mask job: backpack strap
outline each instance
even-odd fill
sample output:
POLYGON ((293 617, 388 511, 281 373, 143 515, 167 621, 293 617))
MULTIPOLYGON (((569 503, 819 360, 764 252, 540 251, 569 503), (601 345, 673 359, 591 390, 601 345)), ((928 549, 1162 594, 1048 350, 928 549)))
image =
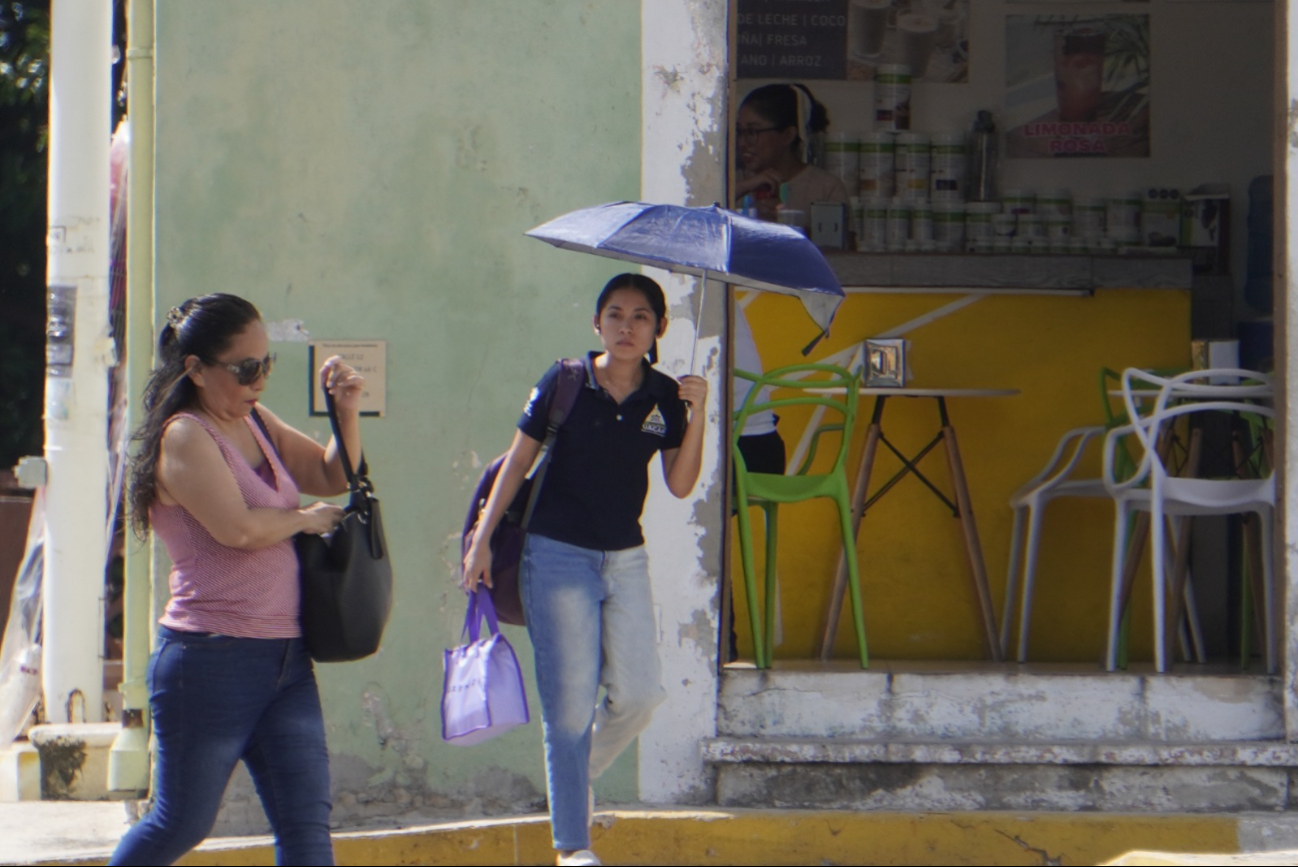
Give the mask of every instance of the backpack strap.
POLYGON ((547 424, 547 435, 542 447, 544 454, 533 476, 532 487, 520 527, 526 531, 548 467, 557 433, 568 417, 585 382, 585 364, 581 359, 567 358, 560 360, 561 367, 556 384, 556 391, 551 403, 547 424))

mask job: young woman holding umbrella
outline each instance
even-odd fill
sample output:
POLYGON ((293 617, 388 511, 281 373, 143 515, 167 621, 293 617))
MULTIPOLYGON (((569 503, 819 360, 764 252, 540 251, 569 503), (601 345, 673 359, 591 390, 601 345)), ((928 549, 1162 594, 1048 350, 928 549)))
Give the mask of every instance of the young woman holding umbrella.
MULTIPOLYGON (((666 303, 661 287, 647 276, 627 273, 610 279, 598 298, 593 324, 604 351, 587 354, 585 383, 554 444, 550 465, 532 515, 521 563, 520 583, 528 630, 533 644, 543 723, 552 836, 558 864, 599 864, 589 847, 593 800, 589 786, 648 724, 654 708, 664 700, 647 557, 639 521, 648 487, 648 467, 657 454, 668 489, 680 499, 689 495, 700 474, 707 381, 693 374, 677 381, 653 369, 657 340, 667 328, 666 303), (596 703, 601 685, 606 695, 596 703)), ((489 540, 539 452, 561 365, 555 364, 533 389, 509 452, 464 559, 463 584, 470 593, 491 575, 489 540)))

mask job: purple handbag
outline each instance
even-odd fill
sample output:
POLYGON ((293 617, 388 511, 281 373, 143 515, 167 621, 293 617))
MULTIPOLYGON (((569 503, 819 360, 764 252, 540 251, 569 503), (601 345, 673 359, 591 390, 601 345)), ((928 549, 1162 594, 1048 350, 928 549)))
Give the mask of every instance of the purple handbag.
POLYGON ((524 685, 518 661, 511 645, 500 632, 494 606, 485 587, 480 586, 469 598, 461 641, 468 634, 469 643, 444 651, 445 674, 442 701, 442 737, 448 743, 467 746, 490 740, 516 726, 528 723, 530 719, 524 685), (480 631, 482 618, 487 620, 488 636, 482 637, 480 631))

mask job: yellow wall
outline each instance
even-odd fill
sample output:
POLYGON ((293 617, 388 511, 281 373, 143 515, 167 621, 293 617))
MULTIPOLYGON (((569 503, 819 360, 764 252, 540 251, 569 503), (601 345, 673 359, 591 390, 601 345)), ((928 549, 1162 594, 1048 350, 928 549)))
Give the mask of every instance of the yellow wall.
MULTIPOLYGON (((1003 606, 1012 517, 1007 500, 1016 488, 1042 468, 1064 430, 1103 421, 1097 377, 1100 368, 1189 366, 1189 294, 1186 290, 1101 290, 1091 297, 991 295, 908 334, 913 387, 1012 387, 1021 393, 1011 398, 950 398, 948 408, 959 438, 998 618, 1003 606)), ((858 540, 868 641, 872 659, 979 659, 983 646, 958 520, 917 480, 908 477, 868 512, 858 540)), ((1061 500, 1051 505, 1044 526, 1031 632, 1030 659, 1095 661, 1102 656, 1106 632, 1113 508, 1105 503, 1061 500)), ((834 507, 828 500, 782 507, 780 518, 779 575, 784 637, 776 658, 809 657, 821 630, 837 555, 834 507)), ((812 359, 823 358, 959 299, 959 294, 851 294, 838 313, 831 339, 816 348, 812 359)), ((766 369, 796 362, 815 329, 795 299, 762 294, 745 309, 766 369)), ((884 418, 884 433, 904 452, 911 455, 931 439, 938 426, 935 401, 892 398, 884 418)), ((1136 582, 1131 659, 1151 655, 1148 575, 1136 582)), ((741 656, 752 658, 745 596, 737 549, 732 559, 741 656)), ((950 495, 947 463, 939 446, 919 466, 950 495)), ((849 466, 854 474, 874 400, 862 397, 849 466)), ((881 445, 874 469, 871 492, 901 466, 881 445)), ((846 658, 855 656, 850 615, 843 612, 834 655, 846 658)), ((792 454, 808 416, 782 415, 780 430, 792 454)), ((759 576, 762 544, 760 512, 754 512, 759 576)), ((1091 476, 1099 472, 1099 449, 1080 469, 1091 476)))

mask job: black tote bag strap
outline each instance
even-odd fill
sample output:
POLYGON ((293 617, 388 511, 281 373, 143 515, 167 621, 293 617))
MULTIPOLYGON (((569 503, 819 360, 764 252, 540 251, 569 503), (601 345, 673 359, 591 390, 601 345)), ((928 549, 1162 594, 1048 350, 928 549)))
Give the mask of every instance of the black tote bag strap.
POLYGON ((367 477, 368 467, 362 451, 359 465, 354 471, 340 428, 334 397, 329 391, 325 388, 324 397, 335 443, 351 490, 354 495, 363 488, 367 490, 372 488, 367 477))

